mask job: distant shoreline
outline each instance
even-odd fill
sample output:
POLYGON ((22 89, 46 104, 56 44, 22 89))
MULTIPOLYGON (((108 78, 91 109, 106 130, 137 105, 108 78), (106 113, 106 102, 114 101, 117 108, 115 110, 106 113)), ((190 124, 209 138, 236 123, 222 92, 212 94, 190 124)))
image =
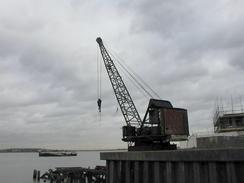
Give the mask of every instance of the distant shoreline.
POLYGON ((24 153, 22 152, 27 153, 32 153, 36 152, 37 153, 41 151, 44 152, 53 151, 51 152, 55 152, 66 151, 64 152, 70 151, 81 152, 96 151, 98 152, 103 151, 101 152, 106 151, 124 151, 128 149, 96 149, 92 150, 94 149, 82 150, 72 150, 62 149, 64 150, 56 149, 49 149, 33 148, 9 148, 7 149, 0 149, 0 153, 24 153))

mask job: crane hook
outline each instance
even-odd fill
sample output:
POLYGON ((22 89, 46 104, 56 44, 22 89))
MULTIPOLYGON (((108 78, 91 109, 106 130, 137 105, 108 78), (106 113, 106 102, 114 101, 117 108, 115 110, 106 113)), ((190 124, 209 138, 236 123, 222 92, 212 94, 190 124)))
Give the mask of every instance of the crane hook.
POLYGON ((98 111, 101 112, 101 106, 102 100, 99 98, 98 97, 97 103, 98 107, 98 111))

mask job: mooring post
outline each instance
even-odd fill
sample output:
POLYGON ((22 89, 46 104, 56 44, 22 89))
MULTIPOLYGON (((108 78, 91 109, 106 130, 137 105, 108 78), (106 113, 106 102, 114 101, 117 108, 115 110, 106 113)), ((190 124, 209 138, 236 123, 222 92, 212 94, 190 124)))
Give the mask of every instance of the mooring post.
POLYGON ((37 179, 39 182, 40 178, 40 171, 37 171, 37 179))
POLYGON ((73 181, 72 177, 69 175, 67 181, 67 183, 72 183, 73 181))
POLYGON ((62 179, 60 175, 58 174, 56 178, 56 183, 61 183, 62 181, 61 182, 62 179))
POLYGON ((37 170, 35 169, 34 168, 33 175, 33 179, 36 179, 37 174, 37 170))
POLYGON ((68 177, 66 176, 63 180, 64 183, 68 183, 68 177))
POLYGON ((76 176, 73 180, 73 183, 79 183, 79 180, 76 176))
POLYGON ((84 174, 83 173, 80 177, 80 183, 86 183, 86 178, 84 174))
POLYGON ((92 183, 92 176, 93 175, 89 174, 87 176, 88 183, 92 183))

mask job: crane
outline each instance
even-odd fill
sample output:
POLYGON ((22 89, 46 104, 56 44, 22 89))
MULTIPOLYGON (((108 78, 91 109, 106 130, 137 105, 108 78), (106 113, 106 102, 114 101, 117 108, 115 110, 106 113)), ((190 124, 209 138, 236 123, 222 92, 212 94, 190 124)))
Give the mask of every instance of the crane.
POLYGON ((176 149, 176 145, 170 143, 170 141, 177 140, 186 140, 189 134, 187 114, 187 110, 179 108, 174 108, 170 102, 165 100, 155 99, 150 99, 146 112, 142 120, 134 103, 125 84, 114 63, 110 55, 106 49, 101 38, 99 36, 96 40, 97 44, 98 43, 105 67, 111 83, 114 92, 122 113, 126 123, 126 125, 122 127, 122 140, 128 143, 128 151, 145 150, 155 150, 172 149, 176 149))

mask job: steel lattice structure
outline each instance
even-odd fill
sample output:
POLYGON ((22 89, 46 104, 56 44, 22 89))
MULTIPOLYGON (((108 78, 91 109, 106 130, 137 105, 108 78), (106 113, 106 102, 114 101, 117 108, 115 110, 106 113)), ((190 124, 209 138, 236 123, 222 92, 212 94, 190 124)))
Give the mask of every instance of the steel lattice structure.
POLYGON ((135 126, 137 127, 141 126, 142 122, 138 112, 130 95, 114 63, 106 49, 101 38, 100 37, 96 39, 96 40, 99 46, 106 69, 111 83, 116 97, 123 115, 128 126, 135 126))

